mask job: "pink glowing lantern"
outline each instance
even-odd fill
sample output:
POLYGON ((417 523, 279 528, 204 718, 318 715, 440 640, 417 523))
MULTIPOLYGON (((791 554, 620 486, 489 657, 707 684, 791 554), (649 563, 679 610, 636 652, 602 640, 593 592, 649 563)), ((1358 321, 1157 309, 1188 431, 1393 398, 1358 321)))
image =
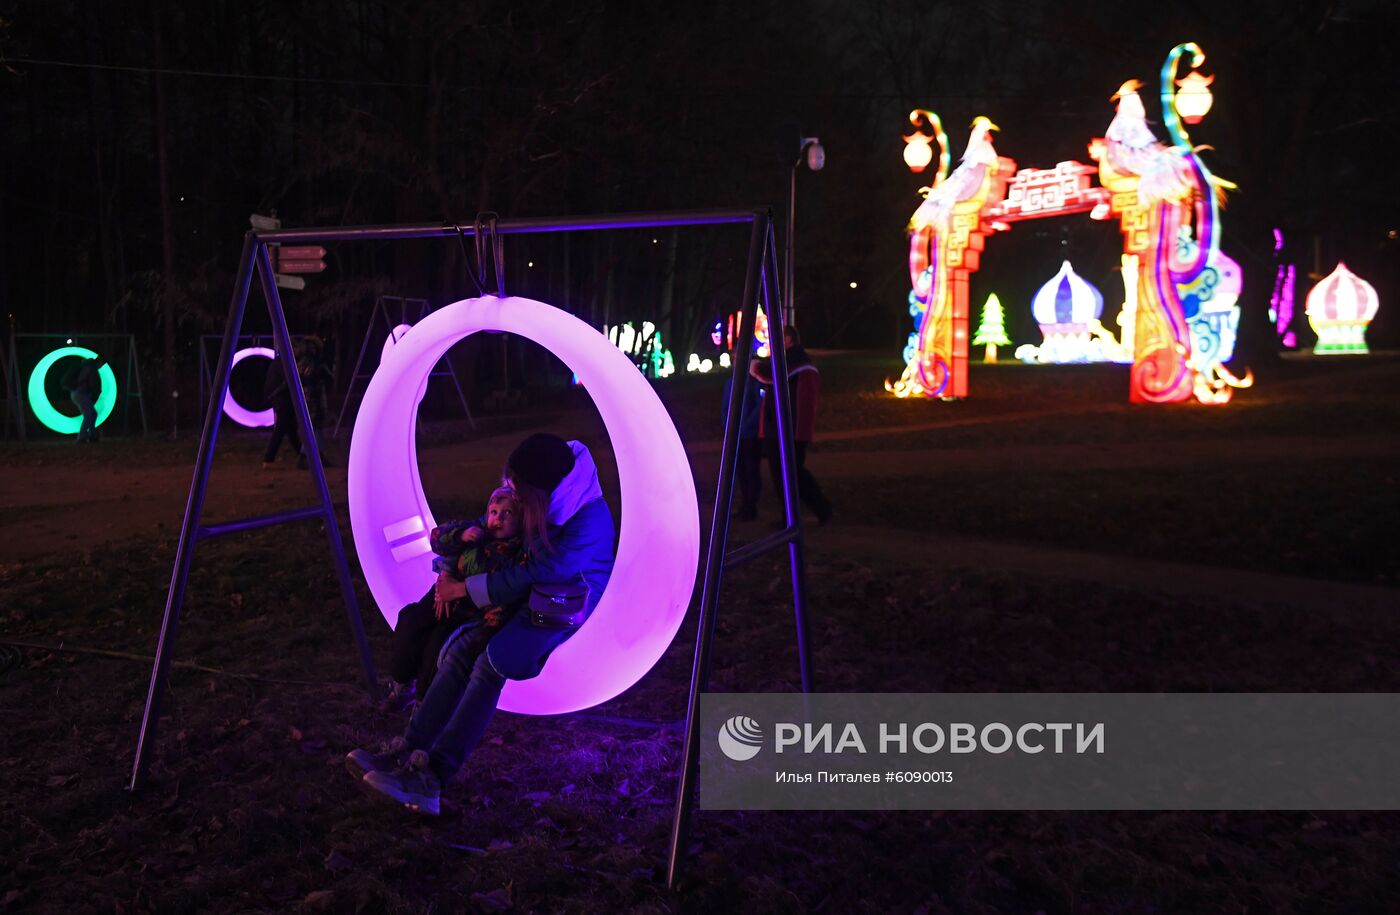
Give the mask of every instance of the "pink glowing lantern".
POLYGON ((1352 272, 1340 261, 1334 272, 1319 282, 1308 294, 1305 307, 1310 323, 1318 336, 1318 342, 1314 349, 1314 354, 1368 353, 1364 335, 1368 325, 1378 311, 1379 301, 1375 288, 1352 272))
MULTIPOLYGON (((226 394, 223 403, 223 411, 229 418, 246 427, 255 428, 272 426, 275 421, 274 412, 271 408, 260 411, 252 411, 239 404, 234 398, 231 389, 226 394)), ((275 360, 275 350, 265 347, 250 347, 238 351, 234 354, 231 366, 235 367, 244 359, 255 356, 275 360)))
POLYGON ((536 342, 559 358, 588 390, 606 426, 615 455, 621 491, 621 515, 615 567, 608 586, 588 622, 553 653, 538 678, 507 682, 499 708, 527 714, 560 714, 587 708, 611 699, 637 682, 658 660, 674 638, 691 600, 699 554, 699 520, 695 486, 687 457, 671 419, 645 377, 606 337, 568 313, 531 299, 486 297, 456 302, 428 315, 387 350, 368 386, 355 423, 348 461, 348 494, 353 537, 368 587, 386 620, 394 626, 400 608, 421 598, 434 581, 428 535, 436 523, 422 488, 415 445, 417 410, 428 374, 453 344, 476 331, 517 333, 536 342))

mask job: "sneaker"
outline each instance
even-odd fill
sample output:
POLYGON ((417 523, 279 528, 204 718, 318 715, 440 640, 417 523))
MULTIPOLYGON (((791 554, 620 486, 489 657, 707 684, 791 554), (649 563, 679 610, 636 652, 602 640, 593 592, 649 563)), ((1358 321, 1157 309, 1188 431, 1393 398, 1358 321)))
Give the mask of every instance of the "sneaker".
POLYGON ((356 779, 362 779, 368 772, 381 771, 392 771, 405 763, 409 752, 405 739, 401 736, 397 736, 381 745, 380 752, 374 753, 366 749, 358 748, 348 753, 345 759, 347 771, 356 779))
POLYGON ((261 471, 272 471, 277 469, 278 467, 277 463, 272 461, 264 461, 261 465, 261 471))
POLYGON ((441 782, 428 763, 428 754, 422 750, 415 750, 409 756, 405 764, 391 772, 377 770, 366 773, 361 781, 363 786, 414 811, 425 815, 436 816, 440 813, 441 782))

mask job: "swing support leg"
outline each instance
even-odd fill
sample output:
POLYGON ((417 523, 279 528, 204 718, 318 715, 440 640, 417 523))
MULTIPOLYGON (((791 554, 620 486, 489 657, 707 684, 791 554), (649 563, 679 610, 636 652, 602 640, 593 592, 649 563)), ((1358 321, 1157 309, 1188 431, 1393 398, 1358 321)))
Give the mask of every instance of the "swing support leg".
POLYGON ((370 696, 378 696, 377 680, 360 616, 337 523, 308 410, 265 243, 250 233, 246 235, 210 397, 207 404, 201 438, 178 545, 128 790, 137 791, 143 786, 149 767, 195 547, 199 539, 294 520, 320 519, 324 523, 337 571, 352 632, 358 648, 370 696), (200 525, 222 410, 222 404, 228 388, 234 350, 243 319, 255 263, 274 330, 276 346, 288 383, 319 501, 317 508, 293 510, 266 517, 207 527, 200 525))
POLYGON ((681 770, 674 811, 667 868, 667 887, 675 889, 688 846, 699 754, 699 706, 701 694, 708 689, 718 603, 724 567, 739 564, 786 543, 788 547, 793 589, 802 690, 811 692, 811 675, 806 636, 805 585, 800 518, 795 477, 795 454, 785 352, 783 346, 784 316, 771 289, 778 276, 771 213, 758 211, 753 222, 741 310, 741 333, 736 344, 721 452, 719 477, 702 588, 696 644, 686 715, 686 727, 681 770), (751 382, 748 371, 752 356, 755 321, 760 290, 770 329, 770 345, 781 458, 786 529, 726 556, 738 444, 738 429, 745 386, 751 382))
POLYGON ((170 583, 129 786, 129 790, 136 791, 143 786, 152 751, 176 636, 206 492, 221 413, 218 407, 228 386, 234 343, 242 320, 251 281, 255 241, 250 233, 245 238, 217 367, 214 393, 207 407, 170 583))

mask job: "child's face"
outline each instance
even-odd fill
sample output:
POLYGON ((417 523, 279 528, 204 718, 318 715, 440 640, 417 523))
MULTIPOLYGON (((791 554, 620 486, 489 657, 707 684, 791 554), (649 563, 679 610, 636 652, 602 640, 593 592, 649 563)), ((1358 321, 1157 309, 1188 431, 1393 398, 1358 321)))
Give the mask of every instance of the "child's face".
POLYGON ((513 500, 499 499, 490 503, 487 516, 487 528, 496 539, 510 539, 518 536, 520 529, 519 507, 513 500))

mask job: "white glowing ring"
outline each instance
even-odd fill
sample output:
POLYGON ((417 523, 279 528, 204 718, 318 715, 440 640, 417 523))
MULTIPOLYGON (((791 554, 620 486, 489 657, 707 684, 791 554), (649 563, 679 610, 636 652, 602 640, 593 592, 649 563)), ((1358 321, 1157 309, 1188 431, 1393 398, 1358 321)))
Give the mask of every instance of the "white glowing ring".
POLYGON ((387 351, 370 381, 355 422, 348 462, 348 494, 353 537, 367 584, 385 619, 394 626, 399 609, 422 598, 434 581, 428 535, 436 523, 421 486, 415 443, 417 412, 428 374, 454 343, 479 331, 509 332, 529 338, 557 356, 588 389, 605 424, 615 454, 621 490, 621 517, 615 568, 607 588, 587 624, 553 652, 542 673, 534 679, 508 682, 500 700, 501 709, 531 714, 557 714, 587 708, 613 698, 637 682, 665 652, 684 618, 693 589, 699 552, 699 517, 693 476, 676 428, 650 385, 629 359, 593 328, 565 312, 531 299, 487 297, 456 302, 429 314, 387 351))
MULTIPOLYGON (((239 404, 234 398, 231 388, 226 391, 223 403, 223 412, 234 421, 244 426, 253 428, 273 426, 275 422, 274 412, 271 408, 260 411, 252 411, 239 404)), ((238 351, 234 354, 230 368, 230 378, 233 370, 242 359, 255 356, 271 359, 276 359, 275 350, 265 347, 250 347, 238 351)))

